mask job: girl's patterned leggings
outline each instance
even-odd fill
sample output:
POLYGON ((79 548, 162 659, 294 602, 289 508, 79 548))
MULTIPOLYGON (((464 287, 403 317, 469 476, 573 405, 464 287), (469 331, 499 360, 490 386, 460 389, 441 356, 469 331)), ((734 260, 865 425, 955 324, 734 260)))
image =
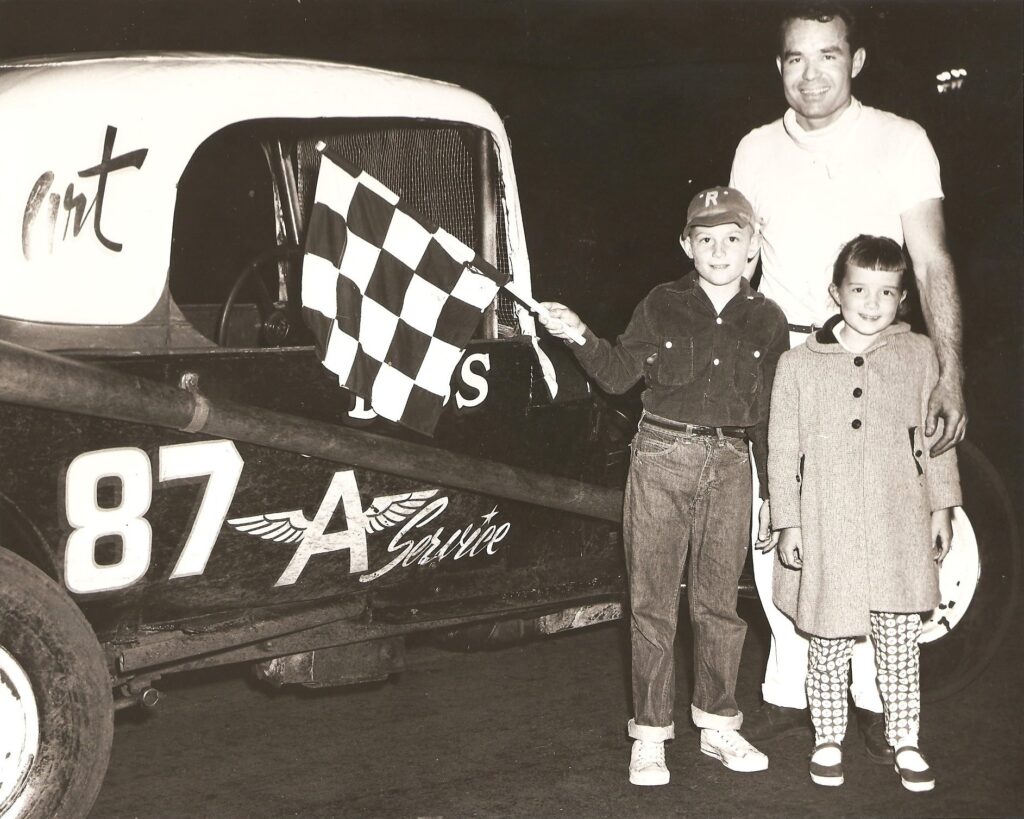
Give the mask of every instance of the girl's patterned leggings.
MULTIPOLYGON (((871 636, 874 644, 878 680, 884 711, 886 740, 895 747, 902 740, 916 744, 920 717, 919 652, 918 639, 922 626, 921 615, 871 611, 870 616, 871 636)), ((842 742, 847 727, 847 711, 848 669, 854 638, 826 638, 814 636, 810 639, 806 685, 810 712, 818 744, 828 741, 842 742)))

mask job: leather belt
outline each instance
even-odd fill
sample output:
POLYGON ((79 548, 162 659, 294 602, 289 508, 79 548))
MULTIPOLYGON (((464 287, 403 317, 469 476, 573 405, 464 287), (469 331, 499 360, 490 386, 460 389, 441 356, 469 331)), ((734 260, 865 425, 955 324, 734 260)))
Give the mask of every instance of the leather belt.
POLYGON ((792 332, 806 334, 811 334, 821 328, 816 325, 806 325, 788 324, 788 329, 792 332))
POLYGON ((747 430, 742 427, 714 427, 677 422, 666 419, 656 418, 646 413, 642 419, 641 424, 690 434, 717 438, 722 436, 747 440, 747 430))

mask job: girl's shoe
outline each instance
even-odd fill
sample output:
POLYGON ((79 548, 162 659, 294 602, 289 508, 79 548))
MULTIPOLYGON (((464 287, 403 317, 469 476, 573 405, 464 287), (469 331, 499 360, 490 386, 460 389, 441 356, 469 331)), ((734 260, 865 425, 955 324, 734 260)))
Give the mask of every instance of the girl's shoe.
POLYGON ((895 769, 900 777, 903 787, 913 792, 923 792, 932 790, 935 785, 935 777, 927 762, 917 747, 912 745, 904 745, 895 749, 895 769))
POLYGON ((828 741, 816 745, 810 756, 809 769, 810 777, 815 784, 826 786, 838 786, 843 784, 844 780, 842 761, 842 750, 840 744, 836 742, 828 741))

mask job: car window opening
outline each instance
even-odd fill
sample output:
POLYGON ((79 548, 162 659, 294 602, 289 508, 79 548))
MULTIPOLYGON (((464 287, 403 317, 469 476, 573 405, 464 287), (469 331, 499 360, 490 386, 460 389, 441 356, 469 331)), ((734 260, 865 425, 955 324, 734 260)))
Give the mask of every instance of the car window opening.
MULTIPOLYGON (((354 164, 379 179, 423 215, 496 262, 500 271, 509 271, 503 193, 489 134, 464 125, 429 120, 271 120, 237 123, 214 134, 199 147, 180 179, 175 212, 169 276, 169 292, 183 319, 212 342, 235 348, 311 344, 311 338, 300 316, 301 248, 313 201, 320 158, 315 146, 321 140, 354 164)), ((521 334, 513 299, 501 290, 475 333, 478 338, 508 338, 521 334)))

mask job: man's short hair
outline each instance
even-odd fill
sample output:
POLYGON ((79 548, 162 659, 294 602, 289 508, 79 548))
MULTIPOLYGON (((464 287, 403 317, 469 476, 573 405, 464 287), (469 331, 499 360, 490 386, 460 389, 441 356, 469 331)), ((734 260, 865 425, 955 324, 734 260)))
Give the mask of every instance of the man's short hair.
POLYGON ((845 23, 846 31, 846 38, 852 55, 861 45, 856 16, 849 8, 839 3, 829 2, 804 2, 792 4, 784 9, 779 21, 777 49, 777 56, 782 57, 785 46, 785 37, 787 28, 790 21, 800 19, 827 23, 838 17, 845 23))

